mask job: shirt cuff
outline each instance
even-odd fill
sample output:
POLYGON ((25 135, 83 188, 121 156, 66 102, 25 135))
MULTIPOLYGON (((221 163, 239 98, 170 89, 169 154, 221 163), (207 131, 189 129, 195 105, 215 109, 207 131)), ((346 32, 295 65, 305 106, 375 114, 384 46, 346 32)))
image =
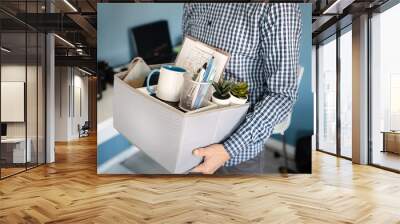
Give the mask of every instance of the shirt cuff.
POLYGON ((235 134, 231 136, 223 143, 224 147, 230 156, 230 159, 232 159, 238 155, 246 146, 245 142, 237 136, 236 132, 235 134))

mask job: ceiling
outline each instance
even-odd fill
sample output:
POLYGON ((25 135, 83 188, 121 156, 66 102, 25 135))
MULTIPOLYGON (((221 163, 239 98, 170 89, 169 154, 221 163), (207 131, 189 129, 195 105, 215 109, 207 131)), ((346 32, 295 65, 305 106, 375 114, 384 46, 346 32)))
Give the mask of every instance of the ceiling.
POLYGON ((353 17, 356 17, 364 13, 373 12, 390 0, 310 0, 309 2, 313 4, 312 35, 314 44, 318 43, 323 40, 335 33, 339 29, 341 29, 351 24, 353 17))
MULTIPOLYGON (((0 22, 4 38, 3 45, 6 41, 10 47, 15 48, 14 55, 19 53, 24 54, 25 39, 22 38, 25 31, 53 32, 62 38, 55 38, 56 52, 56 62, 60 65, 79 65, 81 63, 93 70, 96 70, 97 14, 97 2, 139 2, 132 0, 56 0, 47 0, 47 6, 45 0, 0 0, 0 22), (61 39, 67 40, 67 43, 61 39)), ((312 3, 313 15, 313 43, 317 43, 321 40, 335 33, 336 29, 351 23, 353 17, 378 7, 389 0, 305 0, 303 1, 295 0, 292 2, 303 2, 312 3)), ((32 45, 28 44, 28 55, 32 45)))
POLYGON ((24 33, 2 33, 1 40, 2 46, 11 51, 8 52, 1 51, 2 57, 2 62, 7 63, 17 64, 22 63, 24 64, 25 62, 35 64, 39 61, 45 56, 44 51, 45 47, 44 36, 43 34, 33 33, 27 33, 27 35, 24 33))
POLYGON ((34 33, 53 32, 57 34, 55 41, 56 65, 82 66, 92 71, 96 71, 96 61, 97 23, 96 0, 47 0, 47 5, 45 0, 0 0, 0 20, 2 32, 2 45, 13 51, 7 54, 7 58, 22 58, 25 54, 29 59, 31 54, 34 55, 37 48, 28 42, 31 40, 29 33, 27 39, 28 43, 26 53, 25 50, 25 31, 34 33))

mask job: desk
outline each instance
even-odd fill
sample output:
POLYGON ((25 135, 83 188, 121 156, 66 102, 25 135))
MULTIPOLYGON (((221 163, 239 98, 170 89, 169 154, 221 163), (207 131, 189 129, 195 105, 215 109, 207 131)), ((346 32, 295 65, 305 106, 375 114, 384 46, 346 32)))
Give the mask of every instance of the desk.
POLYGON ((26 153, 25 155, 25 138, 8 138, 4 139, 1 139, 2 152, 1 153, 2 159, 6 159, 6 163, 21 163, 30 162, 31 160, 31 148, 32 142, 30 138, 27 138, 27 142, 26 153), (27 161, 25 161, 25 158, 27 158, 27 161))
POLYGON ((400 131, 386 131, 381 133, 383 133, 383 148, 382 152, 390 152, 398 154, 400 154, 400 131))

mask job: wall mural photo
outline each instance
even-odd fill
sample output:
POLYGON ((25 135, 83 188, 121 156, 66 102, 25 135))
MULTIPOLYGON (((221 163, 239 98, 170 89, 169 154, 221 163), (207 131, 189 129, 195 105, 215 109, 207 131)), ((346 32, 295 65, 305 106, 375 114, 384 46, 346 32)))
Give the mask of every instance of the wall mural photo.
POLYGON ((239 3, 229 4, 224 3, 124 4, 98 4, 98 60, 102 94, 98 100, 98 145, 97 162, 99 174, 205 174, 220 175, 290 173, 311 173, 311 140, 313 133, 313 95, 311 83, 311 5, 291 3, 279 4, 256 3, 252 4, 239 3))

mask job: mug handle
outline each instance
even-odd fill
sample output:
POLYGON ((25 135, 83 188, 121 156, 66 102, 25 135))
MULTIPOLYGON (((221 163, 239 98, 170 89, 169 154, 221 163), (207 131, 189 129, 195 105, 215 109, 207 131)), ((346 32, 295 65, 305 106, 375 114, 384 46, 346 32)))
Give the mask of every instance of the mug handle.
POLYGON ((147 91, 151 94, 155 94, 155 89, 150 87, 150 82, 151 76, 157 72, 160 72, 160 69, 154 69, 154 71, 153 69, 147 77, 146 86, 147 91))

